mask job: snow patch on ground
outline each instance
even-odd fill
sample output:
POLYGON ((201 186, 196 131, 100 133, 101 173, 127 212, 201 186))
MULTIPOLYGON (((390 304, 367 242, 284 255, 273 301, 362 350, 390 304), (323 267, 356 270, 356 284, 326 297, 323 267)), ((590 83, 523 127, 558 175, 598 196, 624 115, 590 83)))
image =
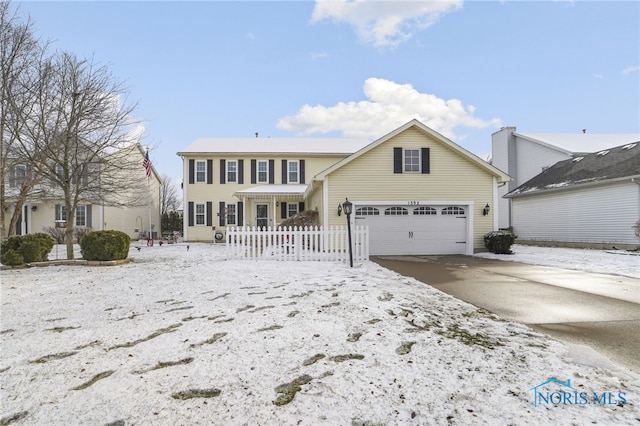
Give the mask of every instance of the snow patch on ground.
MULTIPOLYGON (((353 269, 341 263, 224 260, 224 246, 203 244, 177 245, 131 248, 132 263, 115 267, 59 266, 1 271, 0 377, 2 390, 0 422, 19 425, 122 424, 328 425, 347 424, 636 424, 639 416, 640 376, 597 357, 588 348, 568 346, 517 323, 505 321, 410 278, 404 277, 370 262, 357 263, 353 269), (567 381, 581 391, 623 393, 628 403, 555 405, 533 407, 533 388, 553 377, 567 381)), ((564 391, 557 383, 544 386, 550 392, 564 391)))
POLYGON ((634 278, 640 278, 640 256, 634 253, 622 250, 616 251, 611 251, 565 248, 529 246, 516 244, 512 246, 513 255, 501 255, 490 253, 479 253, 475 255, 479 257, 532 264, 550 266, 596 273, 627 276, 634 278))

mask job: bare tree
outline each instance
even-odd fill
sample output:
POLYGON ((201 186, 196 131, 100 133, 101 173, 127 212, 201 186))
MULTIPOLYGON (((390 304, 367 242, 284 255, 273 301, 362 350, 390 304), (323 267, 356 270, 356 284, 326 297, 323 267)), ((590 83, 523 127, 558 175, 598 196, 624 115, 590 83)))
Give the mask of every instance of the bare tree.
POLYGON ((18 111, 23 113, 32 107, 33 101, 29 88, 37 77, 38 65, 42 59, 47 46, 42 44, 33 36, 31 21, 22 22, 16 14, 10 11, 10 3, 3 0, 0 4, 0 178, 0 240, 13 234, 27 196, 38 182, 39 176, 24 158, 20 158, 18 151, 14 149, 22 127, 24 123, 20 123, 18 111), (9 228, 5 230, 5 209, 8 203, 8 195, 13 200, 14 206, 9 228), (9 182, 9 191, 6 189, 9 182))
POLYGON ((71 53, 63 52, 42 63, 39 69, 39 79, 32 84, 30 95, 35 100, 33 108, 21 112, 18 121, 22 124, 16 146, 21 158, 25 158, 45 182, 51 199, 58 199, 64 202, 57 207, 56 216, 66 220, 67 259, 73 259, 73 240, 76 210, 79 205, 88 203, 126 206, 141 205, 146 201, 144 183, 134 177, 140 169, 139 157, 132 158, 131 153, 138 149, 130 133, 135 124, 131 118, 135 105, 131 106, 126 104, 126 92, 121 83, 115 80, 106 66, 98 66, 91 61, 80 59, 71 53))
POLYGON ((170 212, 178 210, 180 204, 180 200, 178 196, 178 192, 171 178, 168 175, 164 174, 161 176, 162 182, 160 188, 160 201, 161 215, 164 215, 170 212))

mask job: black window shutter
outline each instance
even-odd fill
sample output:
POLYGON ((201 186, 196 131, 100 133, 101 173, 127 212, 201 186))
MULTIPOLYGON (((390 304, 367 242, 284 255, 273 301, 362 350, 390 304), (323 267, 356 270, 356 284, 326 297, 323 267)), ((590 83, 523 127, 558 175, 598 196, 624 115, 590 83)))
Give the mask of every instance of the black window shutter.
POLYGON ((188 226, 194 226, 194 202, 188 202, 188 226))
POLYGON ((225 202, 221 201, 220 203, 219 201, 219 225, 221 226, 225 226, 225 202))
POLYGON ((287 217, 287 204, 286 202, 282 202, 280 203, 281 207, 281 217, 282 219, 286 219, 287 217))
POLYGON ((191 159, 189 161, 188 171, 189 177, 189 184, 194 184, 195 176, 195 172, 194 161, 195 160, 191 159))
POLYGON ((226 163, 224 159, 221 159, 220 162, 220 184, 225 184, 226 180, 226 163))
POLYGON ((270 161, 269 159, 269 171, 268 169, 269 176, 269 184, 274 184, 275 182, 275 176, 274 178, 275 172, 275 160, 271 159, 270 161))
POLYGON ((257 182, 257 162, 254 158, 253 160, 252 158, 250 166, 251 184, 256 184, 257 182))
POLYGON ((300 184, 304 184, 305 182, 305 161, 306 160, 303 159, 299 160, 299 182, 300 184))
POLYGON ((430 172, 430 148, 421 148, 421 169, 423 174, 429 174, 430 172))
POLYGON ((403 151, 401 147, 394 147, 393 150, 393 154, 394 156, 393 161, 394 173, 399 174, 397 173, 402 173, 402 167, 403 163, 402 158, 403 151))
POLYGON ((208 226, 212 226, 212 212, 213 210, 212 205, 213 203, 209 201, 210 202, 206 202, 206 225, 208 226))
POLYGON ((86 208, 86 226, 88 227, 92 227, 92 205, 87 205, 86 208))
POLYGON ((305 203, 303 202, 299 202, 298 205, 298 210, 299 212, 303 212, 305 208, 305 203))
POLYGON ((244 216, 243 209, 243 202, 238 202, 237 205, 237 222, 236 222, 238 226, 244 226, 243 221, 243 214, 244 216))
POLYGON ((288 171, 287 164, 287 160, 282 160, 282 170, 281 174, 282 180, 282 184, 287 184, 287 179, 288 171))
POLYGON ((245 160, 242 159, 238 160, 238 174, 237 183, 240 184, 244 184, 244 161, 245 160))
POLYGON ((209 159, 207 161, 207 184, 212 184, 213 182, 213 160, 209 159))

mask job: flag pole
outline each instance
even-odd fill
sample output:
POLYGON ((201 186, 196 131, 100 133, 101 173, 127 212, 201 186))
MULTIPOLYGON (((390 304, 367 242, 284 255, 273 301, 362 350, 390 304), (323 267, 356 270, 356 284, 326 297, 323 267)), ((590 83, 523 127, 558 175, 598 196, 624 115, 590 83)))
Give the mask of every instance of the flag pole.
POLYGON ((150 179, 152 172, 151 167, 151 163, 149 159, 149 154, 147 149, 144 156, 143 165, 144 166, 147 179, 147 184, 148 206, 149 226, 147 242, 147 245, 153 245, 153 239, 151 223, 152 214, 151 213, 151 198, 150 179))

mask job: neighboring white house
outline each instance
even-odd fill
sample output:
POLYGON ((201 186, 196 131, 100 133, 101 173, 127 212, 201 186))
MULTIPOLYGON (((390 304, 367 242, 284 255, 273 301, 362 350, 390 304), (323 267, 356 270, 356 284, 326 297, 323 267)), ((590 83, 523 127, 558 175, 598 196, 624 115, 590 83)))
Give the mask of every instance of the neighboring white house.
POLYGON ((612 147, 621 146, 632 143, 640 142, 640 134, 590 134, 585 132, 573 133, 541 133, 517 132, 515 127, 505 127, 492 135, 492 164, 509 175, 513 180, 506 185, 498 188, 499 203, 498 224, 499 228, 506 228, 518 225, 514 221, 510 198, 503 198, 505 194, 515 189, 557 162, 569 159, 582 154, 593 153, 612 147))
POLYGON ((575 155, 568 159, 556 163, 508 193, 505 197, 511 201, 511 217, 514 231, 518 236, 518 241, 526 243, 539 243, 568 246, 590 247, 609 249, 613 247, 631 249, 637 248, 640 244, 634 233, 633 226, 640 218, 640 142, 634 142, 602 150, 587 154, 575 155))
MULTIPOLYGON (((117 230, 127 233, 132 239, 136 239, 143 234, 147 236, 150 231, 157 237, 160 233, 160 175, 150 163, 150 176, 147 178, 143 162, 145 152, 139 143, 113 153, 107 160, 126 165, 114 176, 125 176, 132 181, 140 184, 126 188, 107 188, 108 184, 101 178, 98 188, 103 188, 111 194, 110 198, 118 198, 118 203, 111 203, 85 195, 80 201, 75 212, 75 229, 117 230), (126 203, 131 199, 137 199, 136 203, 126 203)), ((66 208, 57 188, 51 188, 47 182, 42 182, 29 191, 12 234, 20 235, 41 232, 55 226, 57 222, 67 220, 66 208)), ((25 179, 27 165, 11 164, 8 168, 5 211, 5 230, 9 230, 10 219, 16 207, 16 198, 25 179)))

